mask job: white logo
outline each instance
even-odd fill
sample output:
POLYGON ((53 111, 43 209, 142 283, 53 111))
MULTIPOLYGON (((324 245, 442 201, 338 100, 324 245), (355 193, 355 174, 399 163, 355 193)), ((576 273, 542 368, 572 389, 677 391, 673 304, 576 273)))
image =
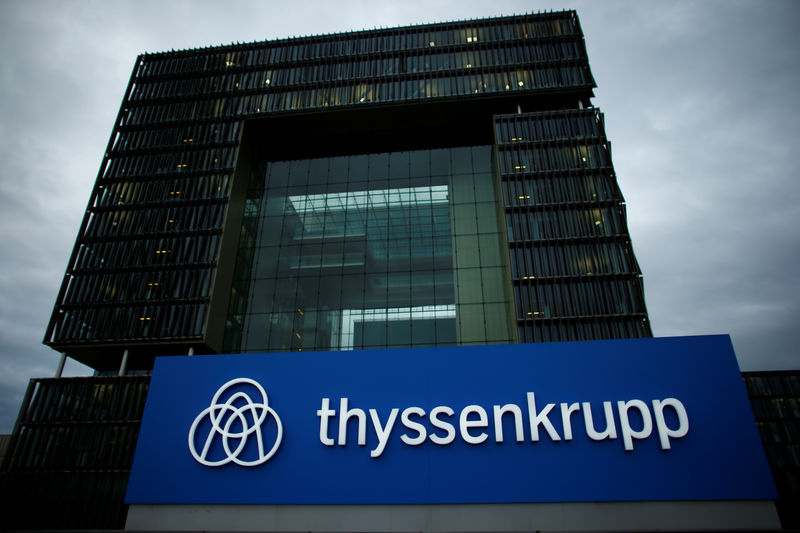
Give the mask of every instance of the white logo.
POLYGON ((193 457, 200 463, 206 466, 220 466, 233 462, 242 466, 256 466, 264 463, 272 457, 278 448, 282 438, 282 423, 276 412, 269 406, 266 392, 260 384, 250 378, 237 378, 229 381, 220 387, 212 398, 210 406, 201 411, 192 424, 188 436, 188 445, 193 457), (277 428, 277 435, 271 448, 266 452, 261 426, 266 422, 268 415, 274 418, 277 428), (199 425, 207 419, 210 421, 211 426, 200 454, 195 447, 195 433, 199 425), (218 435, 221 440, 222 447, 226 456, 218 460, 209 460, 209 455, 212 444, 218 435), (260 401, 254 401, 247 393, 240 390, 254 387, 261 395, 260 401), (239 457, 244 451, 248 442, 254 438, 256 443, 247 447, 247 460, 239 457), (219 403, 225 395, 229 395, 223 403, 219 403))

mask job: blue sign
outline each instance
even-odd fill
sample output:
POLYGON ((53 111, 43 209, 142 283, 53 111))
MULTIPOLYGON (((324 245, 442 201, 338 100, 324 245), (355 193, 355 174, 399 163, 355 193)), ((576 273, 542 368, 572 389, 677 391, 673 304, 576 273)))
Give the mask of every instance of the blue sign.
POLYGON ((777 497, 730 341, 727 335, 630 340, 331 352, 174 357, 159 358, 155 365, 126 498, 132 504, 378 504, 631 501, 654 500, 768 500, 777 497))

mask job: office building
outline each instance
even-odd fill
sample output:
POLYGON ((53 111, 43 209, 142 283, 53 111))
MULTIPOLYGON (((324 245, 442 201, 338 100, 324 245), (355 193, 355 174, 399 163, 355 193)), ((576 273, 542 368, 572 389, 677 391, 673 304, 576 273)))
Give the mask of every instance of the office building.
POLYGON ((783 527, 789 529, 800 528, 800 469, 800 371, 793 371, 755 371, 743 372, 743 376, 762 441, 778 492, 776 505, 783 527))
POLYGON ((253 352, 323 351, 651 337, 641 278, 626 225, 625 204, 615 176, 601 112, 591 104, 594 84, 576 12, 566 11, 297 38, 142 55, 137 57, 43 341, 50 347, 97 370, 98 378, 35 379, 24 402, 7 462, 6 487, 13 485, 19 527, 122 527, 126 511, 122 501, 150 371, 156 356, 253 352), (36 513, 45 501, 50 513, 36 513))

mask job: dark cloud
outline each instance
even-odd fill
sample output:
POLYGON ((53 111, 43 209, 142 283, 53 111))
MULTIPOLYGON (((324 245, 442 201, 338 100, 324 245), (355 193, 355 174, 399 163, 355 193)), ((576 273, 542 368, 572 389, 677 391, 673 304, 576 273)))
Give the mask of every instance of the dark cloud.
MULTIPOLYGON (((637 255, 643 270, 652 323, 657 336, 730 332, 743 369, 800 368, 793 332, 800 321, 800 292, 793 280, 800 257, 797 228, 800 223, 800 192, 796 154, 800 137, 800 119, 793 97, 800 81, 800 4, 792 2, 719 1, 658 3, 635 0, 610 2, 572 2, 580 16, 597 85, 595 102, 604 112, 618 177, 628 203, 629 224, 637 255)), ((0 66, 0 393, 0 432, 11 430, 28 378, 53 375, 59 355, 40 344, 74 239, 135 58, 139 53, 294 36, 519 13, 564 7, 558 2, 479 1, 375 2, 299 2, 288 8, 270 2, 210 1, 67 2, 34 0, 0 3, 0 44, 5 54, 0 66)), ((68 373, 87 372, 73 362, 68 373)))

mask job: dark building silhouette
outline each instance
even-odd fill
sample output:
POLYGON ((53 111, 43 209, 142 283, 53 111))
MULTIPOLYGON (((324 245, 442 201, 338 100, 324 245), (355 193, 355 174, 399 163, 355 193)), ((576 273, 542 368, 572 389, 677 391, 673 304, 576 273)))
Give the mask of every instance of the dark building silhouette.
POLYGON ((800 370, 790 371, 769 371, 743 372, 743 376, 759 431, 778 492, 776 507, 784 528, 791 529, 800 528, 800 370))
POLYGON ((594 85, 576 12, 568 11, 327 35, 138 56, 44 338, 45 344, 97 370, 98 378, 34 379, 24 402, 6 463, 4 498, 13 503, 13 527, 119 528, 124 525, 123 495, 148 382, 155 356, 218 353, 323 350, 605 339, 651 336, 640 275, 626 226, 625 203, 617 184, 601 113, 591 103, 594 85), (36 513, 44 501, 50 512, 36 513))

